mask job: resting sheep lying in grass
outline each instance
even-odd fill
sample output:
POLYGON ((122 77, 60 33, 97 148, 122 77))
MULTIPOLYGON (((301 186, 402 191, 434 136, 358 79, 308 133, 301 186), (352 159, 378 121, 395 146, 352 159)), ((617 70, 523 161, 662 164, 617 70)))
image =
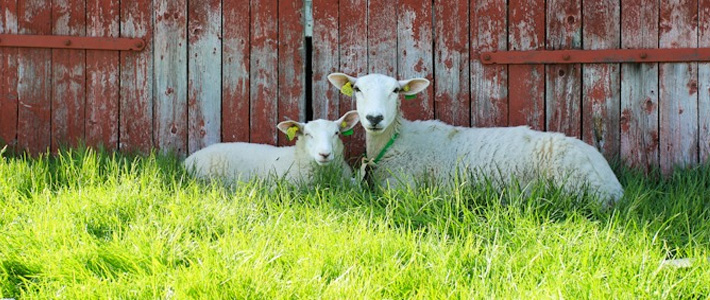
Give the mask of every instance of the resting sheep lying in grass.
POLYGON ((427 176, 439 183, 449 184, 457 173, 463 171, 477 179, 480 174, 498 186, 518 182, 523 188, 538 180, 548 180, 567 192, 578 194, 586 188, 604 200, 617 201, 623 196, 623 189, 604 157, 593 147, 579 140, 556 133, 534 131, 525 126, 508 128, 472 128, 451 126, 437 120, 411 121, 402 118, 399 95, 411 96, 425 89, 429 84, 428 80, 420 78, 399 81, 389 76, 372 74, 356 78, 342 73, 333 73, 328 76, 329 81, 344 93, 355 97, 357 110, 362 119, 361 123, 366 131, 366 154, 376 166, 370 175, 380 184, 392 186, 411 184, 427 176))
POLYGON ((293 183, 312 179, 314 172, 327 166, 342 167, 342 176, 349 179, 352 173, 351 169, 344 160, 343 155, 344 146, 340 138, 341 134, 350 130, 359 122, 357 111, 350 111, 336 121, 320 120, 314 120, 304 124, 294 121, 285 121, 278 124, 278 129, 288 135, 290 139, 297 137, 296 146, 284 147, 276 147, 271 145, 248 143, 220 143, 211 145, 192 154, 184 162, 186 169, 193 172, 197 177, 206 178, 218 177, 230 181, 247 181, 254 178, 267 178, 271 176, 284 179, 293 183))

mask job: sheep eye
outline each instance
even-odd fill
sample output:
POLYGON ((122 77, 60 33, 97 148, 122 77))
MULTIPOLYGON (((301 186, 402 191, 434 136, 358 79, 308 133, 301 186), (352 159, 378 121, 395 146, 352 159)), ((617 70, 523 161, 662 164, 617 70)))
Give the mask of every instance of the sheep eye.
POLYGON ((360 91, 359 87, 355 86, 353 86, 353 90, 356 92, 360 92, 361 90, 360 91))
POLYGON ((400 88, 396 87, 395 87, 393 91, 393 93, 399 93, 400 92, 400 88))

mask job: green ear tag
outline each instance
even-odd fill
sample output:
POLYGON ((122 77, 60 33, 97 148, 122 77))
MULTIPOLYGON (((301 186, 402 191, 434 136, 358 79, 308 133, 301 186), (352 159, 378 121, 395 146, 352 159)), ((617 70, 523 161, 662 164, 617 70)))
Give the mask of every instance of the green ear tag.
POLYGON ((405 99, 414 99, 416 98, 416 94, 411 94, 413 95, 405 95, 405 99))
POLYGON ((287 138, 290 142, 291 141, 295 138, 297 131, 298 133, 299 128, 297 126, 293 126, 289 128, 286 133, 287 134, 287 138))
POLYGON ((354 132, 353 129, 350 129, 341 133, 342 136, 349 136, 353 135, 354 132))
POLYGON ((352 84, 349 82, 342 86, 340 90, 342 94, 352 97, 353 93, 353 91, 352 84))

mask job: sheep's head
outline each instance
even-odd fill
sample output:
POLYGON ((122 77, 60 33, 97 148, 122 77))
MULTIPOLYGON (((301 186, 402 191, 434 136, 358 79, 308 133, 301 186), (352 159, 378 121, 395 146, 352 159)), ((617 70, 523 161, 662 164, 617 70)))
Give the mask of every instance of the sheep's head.
POLYGON ((303 147, 307 153, 317 164, 322 165, 328 164, 335 159, 336 155, 341 155, 342 147, 337 147, 343 143, 340 140, 340 135, 344 132, 351 130, 359 121, 358 112, 353 110, 346 113, 338 120, 332 121, 319 119, 303 123, 291 120, 282 122, 277 125, 278 129, 286 134, 291 138, 296 137, 299 139, 298 143, 304 143, 303 147))
POLYGON ((378 134, 390 126, 399 114, 400 104, 400 95, 413 95, 418 93, 425 89, 429 84, 429 80, 422 78, 416 78, 405 80, 397 80, 391 77, 379 74, 371 74, 356 78, 342 73, 333 73, 328 76, 328 80, 336 87, 342 90, 345 85, 348 94, 351 87, 352 89, 352 96, 355 97, 357 110, 360 116, 363 116, 362 124, 366 131, 371 134, 378 134))

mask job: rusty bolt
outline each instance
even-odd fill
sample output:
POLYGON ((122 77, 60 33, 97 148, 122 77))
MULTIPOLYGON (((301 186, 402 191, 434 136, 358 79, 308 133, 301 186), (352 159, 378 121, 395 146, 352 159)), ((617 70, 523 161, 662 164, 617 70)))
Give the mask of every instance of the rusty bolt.
POLYGON ((491 60, 491 56, 489 54, 485 54, 484 56, 483 54, 483 59, 487 61, 491 60))
POLYGON ((649 55, 645 52, 643 52, 640 54, 640 58, 642 59, 646 59, 648 56, 649 55))
POLYGON ((71 40, 66 40, 64 43, 65 46, 70 46, 71 44, 71 40))
POLYGON ((569 61, 571 57, 569 56, 571 55, 566 54, 563 56, 563 60, 568 61, 569 61))
POLYGON ((144 47, 144 43, 141 39, 141 41, 137 41, 135 44, 135 47, 138 49, 142 49, 144 47))

